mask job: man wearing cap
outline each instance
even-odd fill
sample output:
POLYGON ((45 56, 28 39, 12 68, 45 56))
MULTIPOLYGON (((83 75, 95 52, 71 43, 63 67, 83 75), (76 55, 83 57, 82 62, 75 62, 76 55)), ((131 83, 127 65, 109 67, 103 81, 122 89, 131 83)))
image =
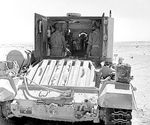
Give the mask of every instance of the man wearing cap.
POLYGON ((100 53, 100 40, 101 42, 100 35, 100 29, 99 22, 95 22, 94 21, 93 25, 92 29, 93 27, 93 32, 89 34, 89 37, 87 50, 87 54, 88 56, 90 52, 90 56, 94 56, 97 57, 100 53))
POLYGON ((66 45, 65 37, 62 35, 62 25, 58 23, 56 24, 55 25, 55 30, 56 30, 51 36, 51 48, 50 55, 53 56, 59 56, 57 57, 62 56, 64 55, 64 49, 66 45))

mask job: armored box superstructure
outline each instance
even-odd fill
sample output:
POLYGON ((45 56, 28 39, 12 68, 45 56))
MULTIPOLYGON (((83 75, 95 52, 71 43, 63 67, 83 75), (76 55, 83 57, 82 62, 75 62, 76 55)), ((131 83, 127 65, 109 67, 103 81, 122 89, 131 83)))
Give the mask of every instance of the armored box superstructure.
MULTIPOLYGON (((49 51, 49 44, 48 46, 49 39, 46 31, 50 31, 51 35, 53 33, 55 29, 54 28, 56 23, 62 25, 62 32, 64 33, 65 39, 69 48, 71 52, 71 56, 74 58, 84 58, 86 54, 87 45, 88 43, 88 39, 89 35, 92 31, 93 22, 97 22, 100 31, 99 38, 100 36, 99 47, 99 52, 95 54, 97 59, 98 57, 101 61, 104 60, 112 60, 113 54, 113 36, 114 20, 113 18, 106 16, 96 16, 82 16, 78 15, 68 14, 68 16, 60 17, 48 17, 37 14, 35 14, 35 46, 35 50, 34 54, 35 58, 40 59, 51 58, 49 51), (86 37, 82 39, 81 40, 80 36, 84 35, 86 37)), ((95 58, 96 57, 91 57, 91 58, 95 58)))

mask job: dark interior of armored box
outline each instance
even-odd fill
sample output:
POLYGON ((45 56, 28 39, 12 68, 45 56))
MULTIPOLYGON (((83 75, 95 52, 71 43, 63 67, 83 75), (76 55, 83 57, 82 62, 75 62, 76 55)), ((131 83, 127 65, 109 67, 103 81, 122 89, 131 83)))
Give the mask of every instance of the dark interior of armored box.
MULTIPOLYGON (((55 24, 59 24, 58 23, 62 25, 62 30, 64 37, 65 35, 65 40, 69 49, 71 52, 71 56, 78 57, 83 57, 87 54, 86 53, 88 42, 88 38, 90 33, 92 32, 93 28, 93 22, 97 21, 100 27, 102 27, 102 19, 97 17, 96 18, 86 17, 75 18, 63 17, 52 17, 48 18, 48 29, 52 30, 51 31, 51 35, 54 31, 55 33, 55 24)), ((102 28, 100 28, 100 37, 102 37, 102 28)))

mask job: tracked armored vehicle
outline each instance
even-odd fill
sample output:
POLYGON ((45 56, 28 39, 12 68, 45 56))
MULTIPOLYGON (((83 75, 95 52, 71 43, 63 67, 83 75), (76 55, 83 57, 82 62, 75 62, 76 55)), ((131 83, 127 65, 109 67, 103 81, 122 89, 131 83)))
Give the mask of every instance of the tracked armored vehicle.
POLYGON ((31 54, 32 55, 26 53, 26 59, 22 51, 14 50, 8 53, 7 60, 8 61, 0 62, 0 93, 1 117, 8 120, 14 118, 22 119, 23 118, 31 118, 49 121, 49 125, 53 122, 76 123, 88 122, 92 124, 113 125, 132 125, 132 110, 136 108, 133 91, 130 81, 130 75, 131 67, 126 64, 119 64, 116 66, 115 79, 108 78, 104 79, 99 75, 98 66, 102 61, 113 61, 113 29, 114 19, 109 16, 103 15, 99 17, 87 16, 82 16, 78 14, 70 13, 66 16, 62 17, 46 17, 35 13, 35 40, 34 49, 31 54), (59 23, 62 25, 66 43, 68 47, 63 50, 66 50, 62 56, 51 56, 51 49, 49 46, 49 38, 53 31, 55 23, 59 23), (93 21, 98 23, 100 32, 99 36, 101 40, 99 44, 99 52, 94 56, 87 55, 86 51, 88 44, 88 38, 91 31, 92 33, 92 27, 93 21), (82 39, 78 40, 83 34, 84 36, 82 39), (47 34, 48 29, 50 34, 47 34))

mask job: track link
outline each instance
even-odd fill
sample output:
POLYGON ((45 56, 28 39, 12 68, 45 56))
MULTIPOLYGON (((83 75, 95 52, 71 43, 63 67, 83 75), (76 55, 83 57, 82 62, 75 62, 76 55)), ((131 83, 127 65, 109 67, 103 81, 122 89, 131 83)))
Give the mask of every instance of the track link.
POLYGON ((130 125, 133 123, 131 122, 132 116, 132 110, 121 109, 105 108, 101 108, 100 111, 100 120, 102 120, 104 125, 130 125))

